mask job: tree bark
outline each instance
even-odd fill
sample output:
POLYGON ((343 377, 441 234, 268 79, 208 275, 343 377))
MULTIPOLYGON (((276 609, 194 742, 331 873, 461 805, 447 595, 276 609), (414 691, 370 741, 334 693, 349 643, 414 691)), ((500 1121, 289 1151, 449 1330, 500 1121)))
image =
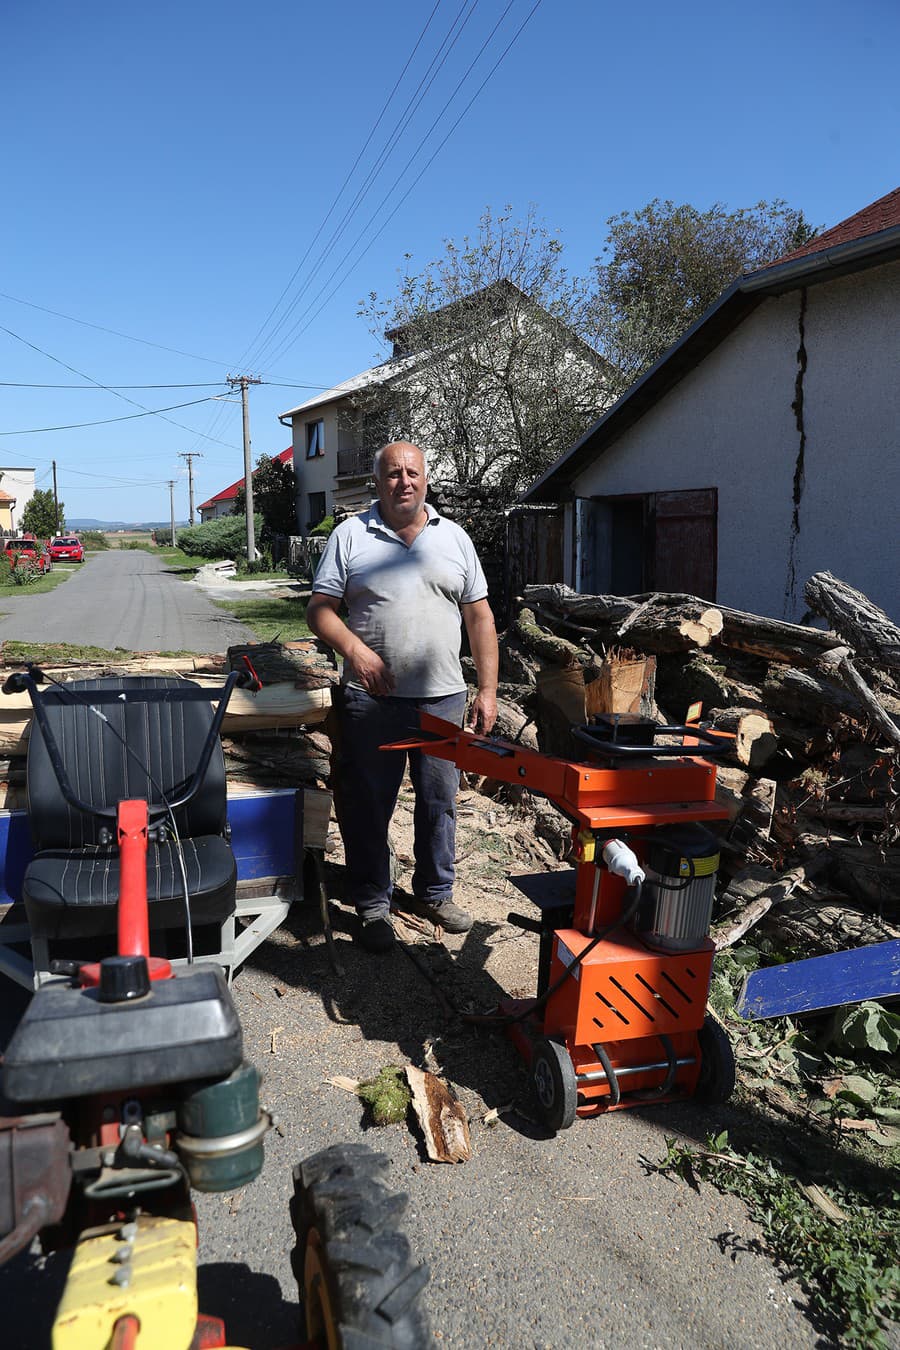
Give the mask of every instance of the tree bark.
POLYGON ((900 674, 900 629, 885 612, 876 606, 863 594, 826 571, 814 574, 806 583, 803 593, 811 609, 826 619, 834 630, 849 643, 860 657, 881 669, 896 675, 900 674))

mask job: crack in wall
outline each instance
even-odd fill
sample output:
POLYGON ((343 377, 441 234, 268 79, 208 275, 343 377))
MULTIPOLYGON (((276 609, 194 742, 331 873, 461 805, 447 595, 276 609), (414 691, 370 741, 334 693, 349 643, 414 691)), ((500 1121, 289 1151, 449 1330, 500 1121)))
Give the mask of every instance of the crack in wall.
POLYGON ((806 435, 804 417, 804 384, 808 361, 806 335, 807 287, 800 290, 799 331, 799 343, 797 351, 797 371, 795 379, 794 396, 791 406, 799 436, 799 442, 793 477, 793 504, 788 554, 787 575, 784 599, 783 618, 788 619, 793 617, 796 600, 797 569, 800 527, 800 509, 805 483, 805 469, 806 435))

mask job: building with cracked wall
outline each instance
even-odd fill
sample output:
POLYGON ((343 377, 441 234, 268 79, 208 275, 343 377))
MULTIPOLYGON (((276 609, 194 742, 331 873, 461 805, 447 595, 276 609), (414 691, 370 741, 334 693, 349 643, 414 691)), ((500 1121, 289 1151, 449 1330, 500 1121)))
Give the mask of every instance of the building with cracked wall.
POLYGON ((862 591, 895 618, 900 610, 898 503, 900 499, 900 187, 767 268, 742 276, 608 412, 523 495, 523 504, 557 503, 565 519, 559 576, 539 580, 562 580, 583 593, 685 592, 774 617, 796 620, 804 614, 803 583, 815 571, 827 570, 862 591))

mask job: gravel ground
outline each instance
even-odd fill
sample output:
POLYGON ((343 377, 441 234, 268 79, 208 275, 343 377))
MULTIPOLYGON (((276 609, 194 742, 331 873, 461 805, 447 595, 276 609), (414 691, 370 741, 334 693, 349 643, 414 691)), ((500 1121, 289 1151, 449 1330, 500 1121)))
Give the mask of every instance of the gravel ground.
MULTIPOLYGON (((238 1195, 200 1197, 202 1282, 213 1308, 227 1317, 231 1338, 260 1348, 284 1345, 296 1331, 296 1292, 289 1265, 291 1168, 298 1160, 331 1143, 363 1139, 389 1157, 394 1186, 410 1195, 405 1227, 416 1254, 432 1271, 425 1299, 436 1341, 449 1347, 608 1347, 655 1350, 671 1347, 811 1347, 822 1343, 802 1313, 803 1294, 751 1247, 757 1235, 740 1202, 702 1184, 698 1191, 652 1171, 665 1152, 667 1133, 698 1139, 736 1123, 735 1108, 687 1104, 614 1113, 552 1136, 535 1120, 527 1077, 511 1045, 502 1034, 475 1031, 452 1017, 402 948, 384 958, 364 954, 353 942, 354 916, 338 903, 334 905, 335 936, 346 974, 335 976, 320 933, 316 905, 297 906, 289 923, 255 954, 234 985, 249 1055, 265 1074, 264 1096, 282 1124, 269 1135, 262 1179, 238 1195), (434 1055, 470 1116, 472 1161, 456 1166, 428 1163, 419 1133, 408 1125, 374 1128, 357 1098, 327 1082, 337 1075, 368 1079, 386 1064, 424 1063, 434 1055), (502 1114, 494 1126, 483 1123, 491 1108, 502 1114)), ((434 942, 432 934, 398 923, 398 930, 458 1006, 488 1009, 502 993, 531 994, 536 978, 536 938, 506 923, 509 908, 529 908, 505 873, 558 867, 549 850, 501 807, 474 793, 462 793, 457 897, 477 918, 470 933, 434 942)), ((405 788, 392 832, 405 884, 409 882, 411 797, 405 788)), ((329 869, 329 895, 340 900, 340 850, 336 846, 329 869)))

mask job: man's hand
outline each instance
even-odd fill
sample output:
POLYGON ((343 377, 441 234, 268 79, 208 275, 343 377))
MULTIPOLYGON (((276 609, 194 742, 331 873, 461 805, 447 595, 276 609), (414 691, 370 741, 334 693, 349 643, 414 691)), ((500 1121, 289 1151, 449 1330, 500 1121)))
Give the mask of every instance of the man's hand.
POLYGON ((375 697, 391 695, 395 687, 395 680, 391 671, 379 655, 360 640, 356 640, 346 655, 358 682, 366 692, 375 697))
POLYGON ((466 729, 482 734, 488 734, 495 724, 497 716, 497 709, 496 696, 493 692, 479 690, 469 710, 466 721, 466 729))
POLYGON ((379 656, 351 632, 339 615, 340 599, 314 591, 307 606, 306 617, 310 629, 320 638, 340 654, 353 670, 357 680, 368 693, 374 696, 385 696, 391 694, 395 686, 395 680, 390 670, 379 656))

